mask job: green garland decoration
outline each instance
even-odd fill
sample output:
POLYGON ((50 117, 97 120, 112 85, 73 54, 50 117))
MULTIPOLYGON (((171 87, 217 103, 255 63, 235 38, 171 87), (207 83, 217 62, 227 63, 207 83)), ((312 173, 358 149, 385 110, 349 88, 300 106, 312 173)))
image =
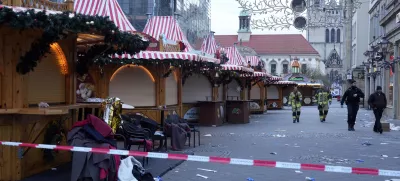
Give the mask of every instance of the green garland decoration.
POLYGON ((84 33, 93 33, 105 36, 104 37, 104 44, 108 46, 108 47, 102 56, 116 53, 121 54, 125 53, 134 54, 146 49, 150 43, 142 40, 140 36, 120 31, 112 21, 107 17, 83 15, 69 12, 65 12, 58 14, 53 14, 47 15, 45 10, 36 13, 32 8, 24 12, 14 12, 11 8, 1 7, 0 10, 0 25, 5 25, 17 29, 21 31, 29 29, 38 29, 43 30, 42 36, 34 41, 31 45, 31 48, 25 55, 21 56, 16 68, 18 73, 25 74, 34 70, 38 62, 50 49, 50 44, 66 38, 69 34, 84 33))

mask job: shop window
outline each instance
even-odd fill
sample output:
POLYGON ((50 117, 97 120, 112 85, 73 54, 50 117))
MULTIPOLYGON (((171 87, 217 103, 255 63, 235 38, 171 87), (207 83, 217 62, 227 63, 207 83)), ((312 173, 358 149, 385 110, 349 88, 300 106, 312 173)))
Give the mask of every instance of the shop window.
POLYGON ((307 64, 302 64, 301 67, 301 73, 304 74, 306 73, 307 69, 307 64))

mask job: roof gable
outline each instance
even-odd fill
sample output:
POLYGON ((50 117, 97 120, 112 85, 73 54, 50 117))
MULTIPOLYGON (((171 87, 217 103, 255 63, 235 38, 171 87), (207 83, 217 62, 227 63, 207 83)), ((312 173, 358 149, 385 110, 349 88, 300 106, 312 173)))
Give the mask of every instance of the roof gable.
MULTIPOLYGON (((318 53, 310 44, 301 34, 283 34, 281 35, 251 35, 250 41, 246 42, 242 42, 242 46, 247 46, 253 48, 259 55, 262 54, 298 54, 319 55, 318 53)), ((215 35, 216 41, 223 47, 228 47, 233 45, 233 44, 238 42, 238 35, 215 35)))

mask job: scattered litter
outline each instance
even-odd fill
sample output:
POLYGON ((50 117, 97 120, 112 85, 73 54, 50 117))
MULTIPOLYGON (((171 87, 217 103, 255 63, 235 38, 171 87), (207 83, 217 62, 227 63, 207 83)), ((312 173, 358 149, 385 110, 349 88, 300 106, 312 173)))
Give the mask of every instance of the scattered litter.
POLYGON ((306 181, 315 181, 315 179, 310 177, 306 177, 306 179, 305 177, 306 181))
POLYGON ((364 161, 365 160, 357 159, 355 160, 358 162, 363 163, 364 161))
POLYGON ((276 132, 285 132, 286 130, 277 129, 277 130, 274 131, 276 132))
POLYGON ((362 142, 362 145, 367 146, 371 146, 372 144, 368 142, 364 142, 363 144, 362 142))
POLYGON ((200 168, 196 168, 199 170, 210 172, 212 172, 216 173, 218 171, 214 170, 206 169, 200 168))
POLYGON ((389 143, 379 143, 382 145, 387 145, 389 143))
POLYGON ((208 177, 203 175, 197 174, 196 175, 197 177, 201 177, 205 179, 208 179, 208 177))
POLYGON ((322 153, 325 151, 320 151, 322 153))
POLYGON ((252 143, 252 145, 256 145, 256 143, 252 143))
POLYGON ((293 147, 299 148, 297 147, 301 147, 296 145, 293 147))
POLYGON ((57 168, 51 168, 52 171, 57 171, 57 168))
POLYGON ((158 176, 159 177, 153 179, 156 181, 162 181, 162 178, 158 176))
POLYGON ((177 170, 174 172, 178 173, 180 171, 177 170))
POLYGON ((299 131, 302 133, 304 131, 299 131))
POLYGON ((398 159, 400 157, 394 157, 392 158, 398 159))
POLYGON ((218 127, 216 125, 212 125, 212 127, 218 127))
POLYGON ((231 133, 229 134, 234 135, 236 133, 231 133))
POLYGON ((276 155, 278 154, 276 152, 272 152, 269 154, 276 155))
POLYGON ((249 177, 248 179, 247 177, 247 181, 254 181, 254 179, 253 179, 249 177))
POLYGON ((282 135, 279 134, 275 135, 271 135, 274 137, 286 137, 286 135, 282 135))
POLYGON ((387 181, 400 181, 400 179, 391 179, 389 180, 384 180, 387 181))
POLYGON ((387 155, 382 155, 382 157, 387 158, 389 156, 387 155))
POLYGON ((300 174, 304 172, 298 171, 300 170, 295 170, 295 172, 300 174))
POLYGON ((289 144, 285 144, 285 146, 289 146, 289 144))
POLYGON ((211 134, 207 134, 203 136, 209 137, 213 136, 211 134))
POLYGON ((397 126, 392 123, 390 123, 390 129, 394 131, 400 131, 400 126, 397 126))

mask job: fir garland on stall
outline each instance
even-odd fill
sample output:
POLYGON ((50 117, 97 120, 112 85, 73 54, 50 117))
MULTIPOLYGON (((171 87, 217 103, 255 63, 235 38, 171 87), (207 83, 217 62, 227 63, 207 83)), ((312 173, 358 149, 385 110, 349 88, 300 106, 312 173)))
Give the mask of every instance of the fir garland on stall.
MULTIPOLYGON (((51 44, 67 37, 71 33, 92 33, 102 35, 104 36, 104 44, 108 47, 96 48, 94 50, 101 51, 103 55, 109 55, 115 53, 120 54, 124 53, 133 54, 137 53, 142 50, 145 50, 150 43, 142 40, 140 36, 120 31, 108 17, 82 15, 69 12, 65 12, 58 14, 51 14, 47 15, 45 9, 44 11, 36 12, 32 9, 22 12, 14 12, 11 8, 1 7, 0 10, 0 25, 5 25, 17 29, 21 31, 29 29, 38 29, 43 30, 42 36, 34 41, 31 45, 31 49, 21 56, 17 66, 17 72, 24 74, 34 70, 39 60, 49 52, 51 44)), ((101 61, 104 59, 97 59, 97 61, 101 61)), ((92 50, 94 54, 97 51, 92 50)))

